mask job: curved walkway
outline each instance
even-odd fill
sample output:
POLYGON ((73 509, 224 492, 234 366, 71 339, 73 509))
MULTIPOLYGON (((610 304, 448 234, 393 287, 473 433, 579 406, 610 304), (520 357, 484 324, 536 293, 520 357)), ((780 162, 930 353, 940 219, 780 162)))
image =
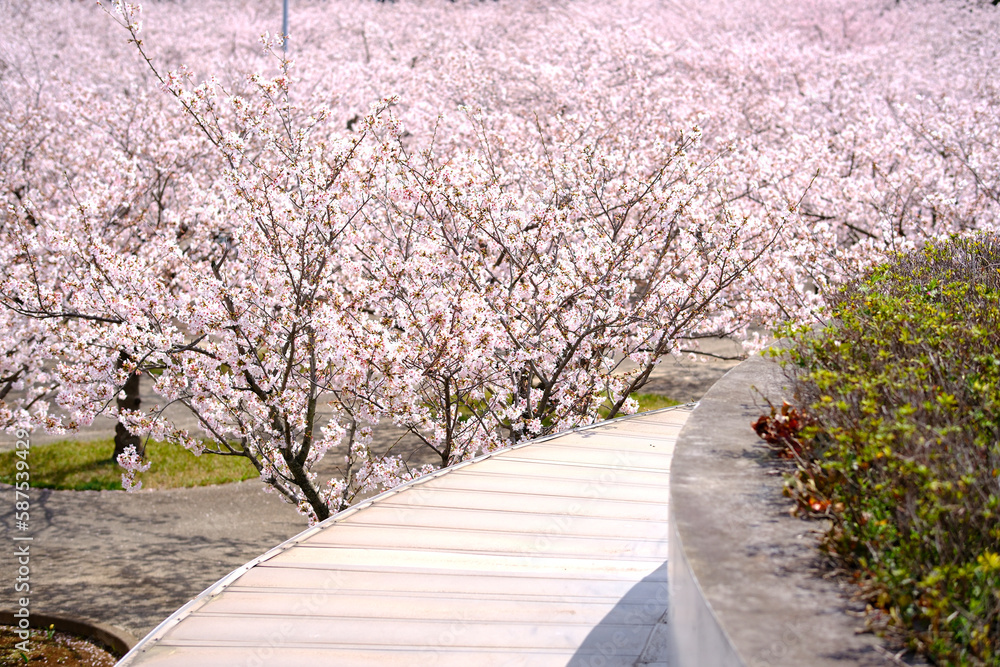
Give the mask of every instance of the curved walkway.
POLYGON ((621 419, 527 443, 441 471, 371 499, 295 537, 227 576, 160 624, 120 665, 147 665, 375 665, 655 665, 664 659, 656 628, 666 609, 667 507, 669 472, 674 442, 691 409, 685 406, 621 419))

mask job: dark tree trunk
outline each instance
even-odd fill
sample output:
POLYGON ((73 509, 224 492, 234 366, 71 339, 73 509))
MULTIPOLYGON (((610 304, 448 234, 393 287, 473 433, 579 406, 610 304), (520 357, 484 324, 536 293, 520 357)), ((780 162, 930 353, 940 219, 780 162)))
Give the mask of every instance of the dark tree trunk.
MULTIPOLYGON (((137 410, 141 404, 140 393, 140 374, 135 373, 130 375, 123 388, 124 398, 117 398, 117 404, 119 410, 137 410)), ((116 426, 115 438, 114 442, 115 446, 113 458, 116 462, 119 455, 123 453, 128 446, 133 445, 140 456, 144 455, 144 449, 141 437, 131 434, 123 424, 119 421, 116 426)), ((119 368, 127 360, 127 356, 123 352, 119 359, 119 368)))

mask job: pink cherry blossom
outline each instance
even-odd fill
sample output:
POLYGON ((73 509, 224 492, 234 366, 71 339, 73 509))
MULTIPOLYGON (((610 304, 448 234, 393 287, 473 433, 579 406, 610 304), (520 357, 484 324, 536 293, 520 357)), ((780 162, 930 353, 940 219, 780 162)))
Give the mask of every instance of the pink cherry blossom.
MULTIPOLYGON (((997 229, 1000 200, 997 11, 987 2, 856 0, 794 2, 711 0, 687 7, 650 0, 530 0, 490 3, 425 0, 295 2, 288 56, 280 49, 280 8, 255 0, 109 5, 34 1, 4 4, 0 106, 0 424, 70 433, 103 413, 117 418, 130 437, 169 440, 201 453, 247 457, 272 489, 316 521, 366 495, 430 471, 372 451, 372 429, 387 423, 406 429, 445 466, 505 445, 638 409, 630 397, 668 355, 689 354, 707 337, 734 336, 751 352, 767 342, 760 334, 778 321, 819 319, 825 294, 892 251, 910 248, 927 238, 997 229), (136 376, 155 391, 156 406, 130 404, 136 376), (193 416, 197 429, 173 423, 167 405, 193 416), (315 469, 327 456, 338 473, 321 480, 315 469)), ((135 445, 120 457, 128 487, 146 465, 135 445)))

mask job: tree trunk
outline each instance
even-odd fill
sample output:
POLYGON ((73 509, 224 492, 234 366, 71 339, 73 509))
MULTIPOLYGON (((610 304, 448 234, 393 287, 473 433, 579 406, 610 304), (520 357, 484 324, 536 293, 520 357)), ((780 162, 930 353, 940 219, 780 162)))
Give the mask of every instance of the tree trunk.
MULTIPOLYGON (((133 373, 128 378, 123 388, 124 398, 120 394, 117 403, 119 410, 137 410, 141 404, 140 393, 140 384, 141 374, 133 373)), ((124 453, 125 449, 130 445, 135 447, 136 451, 140 456, 144 456, 144 448, 141 437, 131 434, 120 420, 116 426, 113 460, 117 461, 120 454, 124 453)), ((128 358, 123 352, 119 358, 119 369, 128 358)))

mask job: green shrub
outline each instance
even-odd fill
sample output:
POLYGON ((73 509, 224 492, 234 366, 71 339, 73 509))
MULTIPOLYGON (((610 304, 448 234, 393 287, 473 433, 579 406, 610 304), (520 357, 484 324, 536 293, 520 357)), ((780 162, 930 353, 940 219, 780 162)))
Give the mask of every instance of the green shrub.
POLYGON ((896 257, 843 290, 831 303, 829 324, 821 330, 803 329, 783 332, 793 340, 789 348, 776 352, 794 372, 797 408, 786 406, 755 423, 758 432, 796 465, 785 486, 801 512, 833 519, 822 545, 857 579, 874 612, 870 620, 941 665, 1000 665, 1000 343, 1000 237, 982 237, 927 244, 921 251, 896 257))

